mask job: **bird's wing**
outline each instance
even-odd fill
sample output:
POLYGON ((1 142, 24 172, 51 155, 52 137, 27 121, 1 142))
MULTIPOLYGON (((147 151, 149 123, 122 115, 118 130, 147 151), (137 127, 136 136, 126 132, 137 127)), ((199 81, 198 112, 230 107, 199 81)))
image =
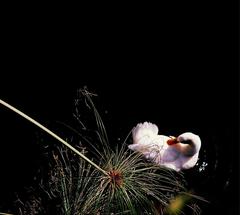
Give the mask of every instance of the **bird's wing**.
POLYGON ((143 139, 144 138, 152 138, 156 135, 158 134, 158 127, 154 124, 148 122, 144 122, 143 124, 141 123, 137 124, 137 126, 133 128, 132 133, 133 139, 133 143, 137 143, 143 139))

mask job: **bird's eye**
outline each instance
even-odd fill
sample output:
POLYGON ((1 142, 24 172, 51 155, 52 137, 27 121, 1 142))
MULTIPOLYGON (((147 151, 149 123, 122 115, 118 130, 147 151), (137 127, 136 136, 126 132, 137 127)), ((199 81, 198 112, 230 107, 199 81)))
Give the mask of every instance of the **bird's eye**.
POLYGON ((184 140, 182 141, 181 142, 181 143, 186 144, 191 144, 193 142, 190 140, 184 140))

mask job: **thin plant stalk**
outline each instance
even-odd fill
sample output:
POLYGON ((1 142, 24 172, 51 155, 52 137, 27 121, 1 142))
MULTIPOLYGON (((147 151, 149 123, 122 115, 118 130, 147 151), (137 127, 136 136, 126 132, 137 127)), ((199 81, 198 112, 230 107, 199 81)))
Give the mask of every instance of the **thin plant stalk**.
POLYGON ((4 213, 0 212, 0 215, 12 215, 14 214, 4 213))
POLYGON ((62 143, 77 154, 82 158, 85 160, 97 169, 106 175, 108 175, 108 173, 88 158, 87 157, 72 146, 60 137, 44 126, 38 122, 21 111, 16 108, 12 106, 6 102, 0 99, 0 104, 1 104, 6 107, 18 114, 24 118, 37 126, 59 141, 62 143))

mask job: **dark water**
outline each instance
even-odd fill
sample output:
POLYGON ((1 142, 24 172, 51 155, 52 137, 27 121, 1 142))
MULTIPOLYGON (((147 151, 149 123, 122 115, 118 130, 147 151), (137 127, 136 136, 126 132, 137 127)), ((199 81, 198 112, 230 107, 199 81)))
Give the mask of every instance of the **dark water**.
MULTIPOLYGON (((140 122, 149 121, 157 124, 161 133, 168 135, 178 135, 186 131, 192 131, 202 138, 202 147, 198 164, 194 169, 185 172, 188 182, 196 193, 206 198, 210 203, 201 205, 204 214, 238 214, 239 202, 239 126, 239 94, 237 68, 237 53, 236 8, 229 0, 229 4, 195 2, 174 4, 170 2, 165 5, 147 8, 144 4, 142 9, 138 9, 136 4, 131 11, 117 13, 111 11, 111 15, 92 17, 90 13, 79 20, 74 17, 69 20, 61 14, 43 20, 41 15, 23 17, 21 13, 18 17, 11 9, 2 27, 2 55, 0 83, 0 97, 46 125, 56 121, 68 123, 72 121, 73 102, 77 89, 87 85, 90 90, 100 95, 96 103, 101 113, 113 145, 122 141, 133 127, 140 122)), ((36 136, 40 130, 0 105, 0 179, 0 209, 10 207, 15 194, 30 185, 37 170, 42 164, 36 142, 36 136)))

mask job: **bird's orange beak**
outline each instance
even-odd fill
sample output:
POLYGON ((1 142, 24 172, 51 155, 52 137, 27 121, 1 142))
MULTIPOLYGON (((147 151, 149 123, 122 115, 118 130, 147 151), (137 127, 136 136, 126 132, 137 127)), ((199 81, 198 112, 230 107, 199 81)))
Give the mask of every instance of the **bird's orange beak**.
POLYGON ((169 145, 173 145, 179 143, 179 142, 176 137, 169 136, 172 138, 168 140, 167 141, 168 146, 169 145))

